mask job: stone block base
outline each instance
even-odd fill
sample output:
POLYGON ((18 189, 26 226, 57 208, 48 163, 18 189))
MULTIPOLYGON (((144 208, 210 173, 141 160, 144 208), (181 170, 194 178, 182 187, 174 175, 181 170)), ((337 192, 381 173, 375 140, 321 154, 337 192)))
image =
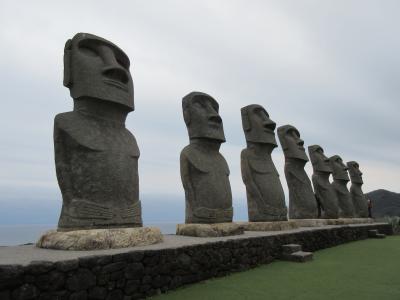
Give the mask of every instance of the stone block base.
POLYGON ((299 228, 299 227, 296 222, 297 221, 285 221, 263 222, 236 222, 236 224, 238 224, 243 227, 244 231, 276 231, 289 230, 299 228))
POLYGON ((36 247, 60 250, 91 250, 110 249, 149 245, 161 242, 163 239, 160 229, 153 227, 138 227, 134 228, 123 228, 103 229, 81 230, 63 232, 54 230, 47 231, 39 240, 36 245, 36 247))
POLYGON ((242 226, 238 224, 234 223, 216 223, 214 224, 177 224, 176 231, 176 235, 190 236, 197 237, 217 237, 237 235, 243 234, 244 230, 242 226))
POLYGON ((297 225, 299 227, 318 227, 328 225, 341 225, 362 224, 367 224, 372 223, 375 221, 373 219, 369 218, 340 218, 338 219, 293 219, 290 221, 294 221, 297 225))

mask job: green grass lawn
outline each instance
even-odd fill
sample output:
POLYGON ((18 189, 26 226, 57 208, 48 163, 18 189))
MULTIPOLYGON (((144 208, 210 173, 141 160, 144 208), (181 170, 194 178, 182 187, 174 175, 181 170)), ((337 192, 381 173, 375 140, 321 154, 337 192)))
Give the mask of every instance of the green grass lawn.
POLYGON ((233 274, 227 277, 214 279, 184 287, 153 298, 156 299, 186 299, 190 300, 201 299, 300 299, 308 300, 317 299, 375 299, 381 300, 392 299, 400 300, 400 236, 392 236, 385 239, 370 239, 351 243, 319 251, 314 253, 314 261, 306 263, 296 263, 279 261, 247 271, 233 274))

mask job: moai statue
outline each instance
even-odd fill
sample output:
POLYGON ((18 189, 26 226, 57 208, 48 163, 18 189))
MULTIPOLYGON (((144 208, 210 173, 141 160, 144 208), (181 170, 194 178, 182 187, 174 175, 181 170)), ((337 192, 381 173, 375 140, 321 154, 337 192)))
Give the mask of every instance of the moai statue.
POLYGON ((260 105, 252 104, 241 109, 242 122, 246 140, 247 148, 242 150, 241 155, 241 165, 242 179, 246 186, 248 209, 249 222, 263 222, 270 221, 287 220, 287 209, 285 203, 285 197, 278 173, 272 160, 271 154, 273 150, 277 145, 275 137, 275 131, 276 123, 271 120, 266 110, 260 105))
POLYGON ((318 217, 318 209, 316 200, 312 189, 311 182, 304 169, 308 159, 303 146, 304 142, 300 137, 300 132, 293 126, 289 125, 285 125, 278 128, 278 136, 285 155, 285 174, 289 191, 289 219, 313 219, 318 217))
POLYGON ((329 159, 325 156, 323 148, 318 145, 313 145, 308 147, 309 156, 313 167, 312 183, 313 183, 316 199, 320 208, 319 211, 321 212, 320 217, 325 218, 334 219, 339 217, 339 210, 338 203, 335 192, 332 186, 329 181, 329 177, 332 172, 332 170, 329 159))
POLYGON ((356 217, 367 218, 368 216, 368 207, 367 200, 363 192, 361 187, 363 184, 362 173, 359 168, 359 164, 355 161, 346 162, 350 176, 351 182, 350 192, 354 209, 354 213, 356 217))
POLYGON ((344 164, 340 156, 336 155, 329 158, 333 173, 333 180, 332 185, 337 197, 339 209, 339 217, 346 218, 352 218, 354 215, 354 210, 349 190, 348 191, 347 185, 348 181, 350 181, 347 170, 349 169, 344 164))
POLYGON ((134 111, 133 82, 129 71, 130 61, 126 54, 114 44, 100 37, 85 33, 78 33, 72 39, 67 41, 64 50, 64 85, 69 88, 74 102, 73 111, 59 114, 54 119, 54 139, 56 172, 63 199, 63 204, 58 226, 59 231, 83 229, 142 226, 141 207, 139 196, 138 162, 139 150, 134 136, 125 128, 125 120, 129 112, 134 111))
POLYGON ((232 222, 233 213, 231 189, 229 179, 229 169, 226 161, 219 151, 221 143, 225 142, 222 120, 218 113, 219 107, 217 101, 207 94, 198 92, 192 92, 184 97, 182 101, 183 115, 189 133, 190 144, 183 149, 180 156, 180 166, 182 183, 185 191, 186 209, 186 223, 213 223, 232 222))

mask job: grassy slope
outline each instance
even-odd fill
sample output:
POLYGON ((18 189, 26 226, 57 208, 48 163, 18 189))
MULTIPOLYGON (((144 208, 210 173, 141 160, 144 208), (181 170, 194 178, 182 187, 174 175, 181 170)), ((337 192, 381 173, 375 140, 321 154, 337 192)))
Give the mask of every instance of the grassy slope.
POLYGON ((314 262, 304 263, 277 262, 244 272, 234 274, 229 277, 214 279, 182 288, 154 298, 161 299, 186 299, 190 300, 201 299, 300 299, 308 300, 318 299, 376 299, 380 300, 393 299, 400 300, 400 235, 380 240, 372 239, 350 243, 336 247, 319 251, 314 253, 314 262))

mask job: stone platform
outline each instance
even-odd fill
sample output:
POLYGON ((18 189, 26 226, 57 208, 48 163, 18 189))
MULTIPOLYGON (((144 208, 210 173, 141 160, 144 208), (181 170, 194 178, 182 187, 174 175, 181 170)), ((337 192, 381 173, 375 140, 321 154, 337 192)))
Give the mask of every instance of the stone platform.
POLYGON ((241 235, 225 237, 206 237, 202 238, 172 235, 164 235, 162 243, 131 248, 85 251, 70 251, 43 249, 30 245, 11 247, 0 247, 0 300, 17 299, 132 299, 143 298, 173 289, 189 283, 193 283, 214 277, 227 275, 232 272, 247 270, 261 264, 266 264, 282 257, 282 245, 299 244, 304 251, 311 252, 349 242, 368 238, 368 231, 377 229, 380 233, 390 235, 393 227, 384 223, 372 223, 370 224, 340 225, 331 225, 320 227, 310 227, 279 231, 247 231, 241 235))
POLYGON ((45 233, 39 240, 36 245, 36 247, 59 250, 93 250, 110 249, 149 245, 161 242, 163 237, 160 230, 155 227, 136 227, 134 228, 124 228, 102 229, 63 231, 51 230, 45 233))
POLYGON ((290 221, 285 221, 263 222, 236 222, 236 224, 240 225, 244 230, 245 231, 276 231, 289 230, 299 228, 299 227, 296 221, 288 220, 290 221))
POLYGON ((240 235, 244 233, 244 228, 236 223, 216 223, 212 224, 177 224, 176 229, 176 235, 188 236, 197 237, 220 237, 227 236, 240 235))
POLYGON ((298 227, 316 227, 328 225, 340 225, 361 224, 367 224, 374 223, 374 219, 370 218, 341 218, 337 219, 292 219, 291 221, 295 222, 296 223, 298 227))

